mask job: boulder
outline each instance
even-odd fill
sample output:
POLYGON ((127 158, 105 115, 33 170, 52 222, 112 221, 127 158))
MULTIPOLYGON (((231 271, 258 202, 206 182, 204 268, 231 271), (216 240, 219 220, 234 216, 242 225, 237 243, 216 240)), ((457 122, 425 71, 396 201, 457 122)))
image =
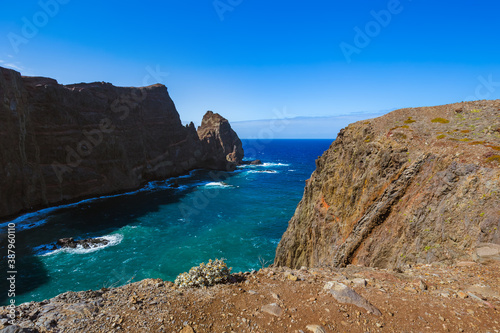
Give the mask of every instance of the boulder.
POLYGON ((242 161, 241 164, 243 165, 261 165, 262 163, 262 161, 258 159, 254 160, 246 161, 242 161))
POLYGON ((362 308, 373 314, 380 316, 381 312, 364 298, 355 291, 349 287, 342 283, 331 281, 324 286, 324 290, 329 291, 338 302, 343 303, 352 304, 362 308))

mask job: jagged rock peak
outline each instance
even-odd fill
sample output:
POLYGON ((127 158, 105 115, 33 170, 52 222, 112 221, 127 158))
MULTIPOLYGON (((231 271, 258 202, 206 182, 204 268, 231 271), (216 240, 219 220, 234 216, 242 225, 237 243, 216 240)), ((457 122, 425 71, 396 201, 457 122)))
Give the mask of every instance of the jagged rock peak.
POLYGON ((222 158, 227 161, 226 166, 227 169, 233 169, 236 165, 241 164, 244 156, 244 152, 242 147, 242 143, 235 131, 231 127, 227 119, 218 114, 211 111, 207 111, 202 120, 201 126, 199 126, 197 131, 199 138, 205 146, 219 146, 223 148, 219 153, 221 158, 217 158, 213 165, 211 165, 212 159, 208 157, 207 167, 221 168, 221 162, 222 158))

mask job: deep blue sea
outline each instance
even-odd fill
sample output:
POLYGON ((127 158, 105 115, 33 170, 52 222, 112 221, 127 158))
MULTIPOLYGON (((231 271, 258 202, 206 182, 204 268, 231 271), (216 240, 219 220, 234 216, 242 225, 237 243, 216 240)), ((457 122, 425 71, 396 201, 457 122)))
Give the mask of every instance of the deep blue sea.
MULTIPOLYGON (((17 266, 16 303, 45 300, 65 291, 77 291, 117 286, 147 278, 159 278, 173 281, 177 275, 208 259, 225 258, 233 272, 255 270, 272 263, 277 245, 302 196, 305 183, 315 168, 315 161, 331 144, 332 140, 243 140, 247 159, 261 159, 264 164, 257 166, 242 166, 234 172, 195 170, 188 175, 149 184, 139 191, 120 195, 87 200, 71 205, 56 207, 24 215, 13 221, 16 225, 17 266), (79 239, 103 237, 110 241, 108 245, 91 249, 76 248, 50 251, 46 248, 64 236, 79 239), (172 187, 176 179, 179 188, 172 187)), ((5 238, 2 242, 2 272, 7 272, 5 238)), ((7 304, 7 292, 0 297, 0 304, 7 304)), ((0 290, 7 291, 6 279, 2 279, 0 290)), ((6 223, 1 225, 5 234, 6 223)))

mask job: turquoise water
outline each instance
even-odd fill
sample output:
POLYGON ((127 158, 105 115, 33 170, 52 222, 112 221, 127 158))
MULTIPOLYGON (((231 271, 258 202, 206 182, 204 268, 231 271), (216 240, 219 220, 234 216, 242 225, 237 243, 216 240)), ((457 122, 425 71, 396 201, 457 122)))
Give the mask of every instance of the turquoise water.
MULTIPOLYGON (((177 275, 200 263, 212 258, 225 258, 234 272, 261 268, 262 263, 272 264, 276 247, 302 195, 305 181, 315 168, 315 159, 329 147, 331 140, 276 140, 268 142, 253 140, 243 140, 247 158, 259 158, 265 163, 260 166, 244 166, 233 172, 220 172, 196 170, 185 176, 176 178, 179 188, 173 188, 174 179, 152 183, 138 191, 124 195, 105 197, 25 215, 15 220, 17 227, 16 240, 17 260, 16 303, 43 300, 69 290, 76 291, 116 286, 146 278, 159 278, 173 281, 177 275), (110 241, 108 245, 92 249, 48 250, 49 246, 62 237, 87 238, 103 237, 110 241)), ((7 293, 0 298, 2 304, 7 303, 7 293)), ((5 241, 2 241, 1 253, 6 253, 5 241)), ((8 290, 3 278, 1 290, 8 290)), ((1 269, 6 272, 4 256, 1 269)))

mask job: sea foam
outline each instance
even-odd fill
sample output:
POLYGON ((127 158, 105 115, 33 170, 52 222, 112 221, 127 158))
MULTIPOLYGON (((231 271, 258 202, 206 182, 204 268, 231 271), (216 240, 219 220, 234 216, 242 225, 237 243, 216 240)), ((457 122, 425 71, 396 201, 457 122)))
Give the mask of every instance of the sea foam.
POLYGON ((234 186, 221 182, 210 182, 206 184, 204 184, 204 187, 213 187, 230 188, 234 186))

